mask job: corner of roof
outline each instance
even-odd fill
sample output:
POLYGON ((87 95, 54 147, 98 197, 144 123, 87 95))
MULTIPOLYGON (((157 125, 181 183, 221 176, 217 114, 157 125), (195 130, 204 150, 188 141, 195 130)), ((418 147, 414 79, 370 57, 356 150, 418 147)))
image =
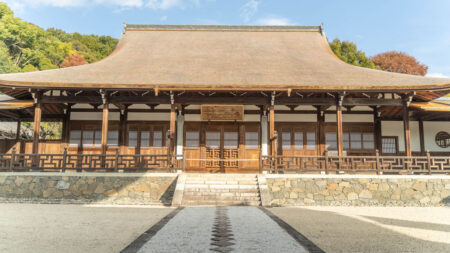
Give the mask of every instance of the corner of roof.
POLYGON ((127 31, 268 31, 281 32, 285 31, 298 32, 318 32, 323 34, 323 24, 319 26, 294 26, 290 25, 282 26, 271 26, 249 25, 166 25, 144 24, 130 24, 124 23, 124 33, 127 31))

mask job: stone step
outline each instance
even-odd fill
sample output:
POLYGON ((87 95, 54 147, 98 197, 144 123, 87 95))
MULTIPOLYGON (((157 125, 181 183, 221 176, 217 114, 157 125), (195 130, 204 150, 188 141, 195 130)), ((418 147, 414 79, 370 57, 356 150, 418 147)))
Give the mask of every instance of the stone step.
POLYGON ((227 201, 260 201, 260 198, 258 197, 238 196, 184 196, 183 200, 204 200, 227 201))
POLYGON ((195 200, 183 200, 182 203, 183 206, 202 206, 206 205, 221 206, 236 206, 240 205, 251 206, 259 206, 261 205, 260 201, 227 201, 207 200, 201 200, 203 201, 195 200))
POLYGON ((206 193, 227 193, 231 192, 232 193, 236 192, 245 193, 259 193, 258 189, 198 189, 193 188, 189 189, 185 189, 184 192, 206 193))
POLYGON ((184 195, 182 196, 227 196, 246 197, 259 197, 259 193, 255 191, 256 192, 195 192, 189 191, 191 192, 184 192, 184 195))
POLYGON ((187 184, 257 184, 257 180, 213 180, 188 180, 188 179, 184 182, 187 184))
POLYGON ((229 190, 236 189, 243 190, 243 189, 247 190, 248 189, 252 189, 256 190, 258 189, 258 185, 199 185, 185 184, 185 190, 189 190, 194 189, 202 190, 206 191, 216 189, 225 189, 229 190))

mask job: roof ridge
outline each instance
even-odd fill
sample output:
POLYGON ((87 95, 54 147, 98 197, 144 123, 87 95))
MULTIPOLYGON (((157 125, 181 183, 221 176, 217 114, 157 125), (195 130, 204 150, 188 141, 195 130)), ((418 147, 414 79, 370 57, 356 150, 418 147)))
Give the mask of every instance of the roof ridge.
POLYGON ((166 25, 144 24, 124 24, 124 31, 151 31, 174 30, 197 31, 291 31, 314 32, 323 32, 322 26, 294 26, 290 25, 278 26, 249 25, 166 25))

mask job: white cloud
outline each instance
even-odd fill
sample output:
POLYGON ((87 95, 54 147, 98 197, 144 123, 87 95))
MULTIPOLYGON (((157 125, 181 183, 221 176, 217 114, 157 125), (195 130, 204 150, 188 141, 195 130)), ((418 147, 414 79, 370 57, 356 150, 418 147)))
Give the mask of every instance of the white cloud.
POLYGON ((138 8, 145 7, 149 8, 154 9, 166 10, 172 8, 184 8, 186 2, 198 6, 202 0, 3 0, 14 10, 22 10, 28 7, 48 6, 55 7, 84 7, 96 5, 110 6, 125 7, 133 7, 138 8))
POLYGON ((243 18, 244 22, 249 22, 251 18, 255 15, 258 10, 259 2, 255 0, 251 0, 241 7, 241 12, 240 16, 243 18))
POLYGON ((183 1, 179 0, 149 0, 146 5, 148 7, 154 9, 160 9, 164 10, 175 7, 182 8, 184 7, 183 1))
POLYGON ((427 77, 442 78, 449 78, 449 77, 441 73, 430 73, 426 75, 427 77))
POLYGON ((289 19, 281 17, 269 17, 265 18, 257 19, 256 24, 261 25, 275 25, 273 26, 282 25, 294 25, 294 23, 289 20, 289 19))
POLYGON ((168 17, 166 16, 162 16, 160 19, 160 21, 166 21, 168 17))

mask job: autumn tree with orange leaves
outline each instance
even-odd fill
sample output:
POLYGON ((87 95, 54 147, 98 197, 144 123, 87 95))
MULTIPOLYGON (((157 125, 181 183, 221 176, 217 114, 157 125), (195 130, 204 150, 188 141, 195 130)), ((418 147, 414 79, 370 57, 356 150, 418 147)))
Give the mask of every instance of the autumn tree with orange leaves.
POLYGON ((408 74, 425 76, 427 74, 428 66, 421 64, 413 57, 401 52, 390 51, 376 55, 371 58, 372 62, 382 70, 393 72, 408 74))
POLYGON ((72 54, 68 56, 67 56, 60 65, 61 68, 64 68, 73 66, 77 66, 87 64, 87 62, 84 58, 84 57, 77 54, 72 54))

